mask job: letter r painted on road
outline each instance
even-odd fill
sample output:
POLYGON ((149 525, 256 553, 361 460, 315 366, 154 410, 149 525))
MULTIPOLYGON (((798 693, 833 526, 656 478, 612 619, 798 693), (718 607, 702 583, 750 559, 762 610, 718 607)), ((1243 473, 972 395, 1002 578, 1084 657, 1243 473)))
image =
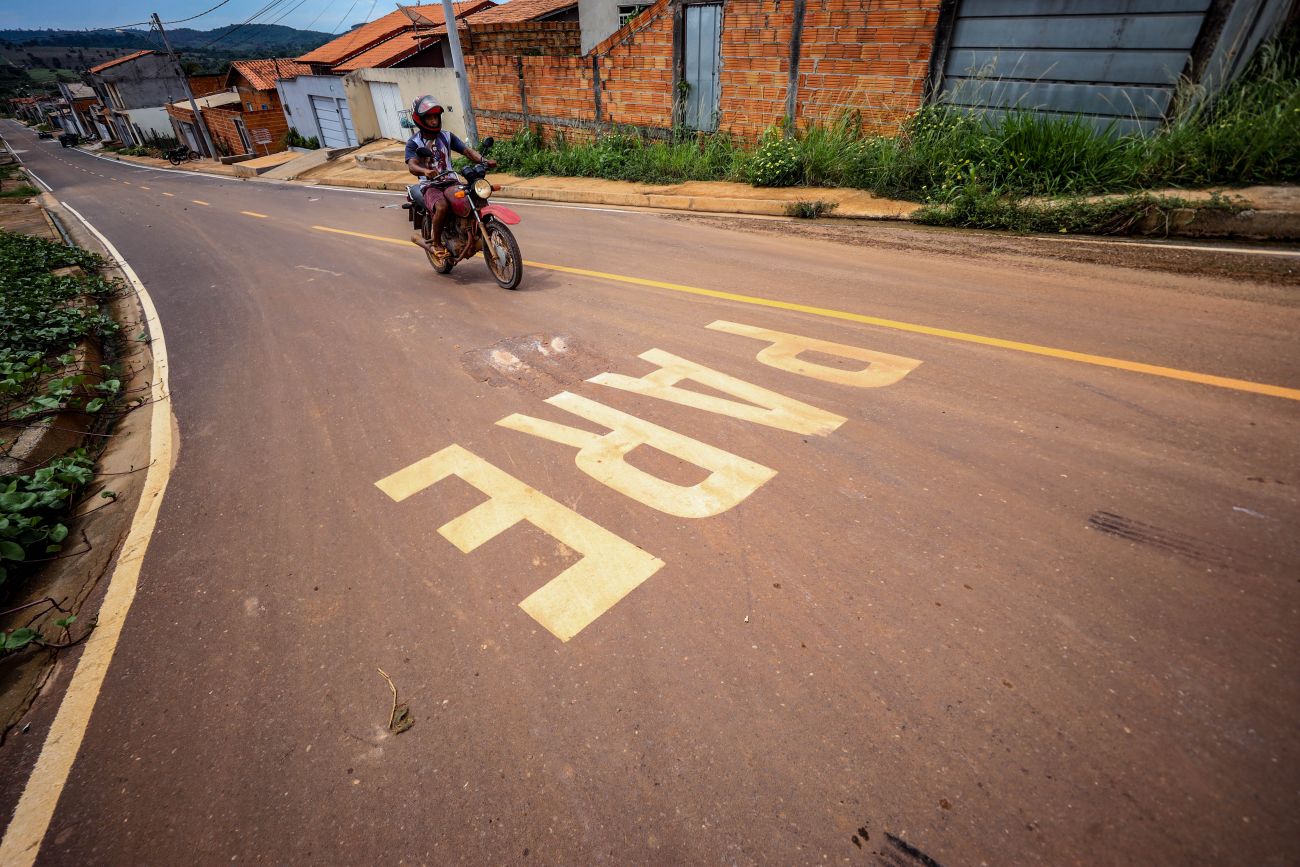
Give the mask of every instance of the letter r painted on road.
POLYGON ((658 349, 651 349, 638 357, 661 368, 639 378, 612 373, 602 373, 587 381, 795 433, 827 436, 847 420, 840 416, 658 349), (681 380, 689 380, 741 399, 741 401, 730 400, 678 387, 681 380))
POLYGON ((561 641, 568 641, 665 565, 659 559, 527 485, 464 448, 454 444, 377 482, 376 486, 398 503, 454 474, 490 498, 439 528, 438 532, 466 554, 522 521, 527 521, 582 555, 581 559, 522 601, 519 606, 561 641))
POLYGON ((880 387, 895 384, 923 362, 918 360, 833 342, 720 320, 707 325, 708 329, 764 340, 772 344, 757 353, 757 360, 768 366, 832 383, 856 387, 880 387), (868 367, 858 370, 844 370, 799 359, 799 354, 810 351, 868 362, 868 367))
POLYGON ((606 435, 516 413, 496 423, 501 426, 577 448, 576 465, 591 477, 645 505, 678 517, 703 518, 721 514, 741 502, 776 474, 774 470, 738 456, 586 398, 567 392, 550 397, 546 402, 611 430, 606 435), (711 475, 694 486, 683 486, 667 481, 629 464, 624 457, 643 444, 708 470, 711 475))

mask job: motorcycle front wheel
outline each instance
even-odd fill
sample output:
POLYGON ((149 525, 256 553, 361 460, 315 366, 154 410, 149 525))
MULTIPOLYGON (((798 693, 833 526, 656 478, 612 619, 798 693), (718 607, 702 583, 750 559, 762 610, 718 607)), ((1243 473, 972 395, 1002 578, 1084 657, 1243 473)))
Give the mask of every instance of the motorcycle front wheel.
POLYGON ((517 242, 508 228, 494 219, 485 224, 487 242, 483 250, 483 257, 496 282, 504 289, 513 290, 518 287, 522 279, 523 263, 517 242))
POLYGON ((169 152, 168 157, 169 162, 174 166, 178 166, 181 164, 181 160, 174 154, 170 153, 169 152))

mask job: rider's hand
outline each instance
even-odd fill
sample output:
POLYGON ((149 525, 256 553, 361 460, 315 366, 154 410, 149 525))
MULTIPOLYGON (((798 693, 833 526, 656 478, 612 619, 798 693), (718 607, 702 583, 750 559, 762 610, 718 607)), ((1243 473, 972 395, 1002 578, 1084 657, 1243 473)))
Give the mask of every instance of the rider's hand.
POLYGON ((489 168, 494 168, 498 165, 497 161, 491 159, 487 159, 484 161, 484 165, 489 168))

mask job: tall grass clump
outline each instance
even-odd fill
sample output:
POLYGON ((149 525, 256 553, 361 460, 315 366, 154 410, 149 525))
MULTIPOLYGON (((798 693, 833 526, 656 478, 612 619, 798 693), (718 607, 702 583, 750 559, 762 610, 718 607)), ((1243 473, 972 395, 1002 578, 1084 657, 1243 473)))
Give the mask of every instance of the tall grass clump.
POLYGON ((650 139, 635 131, 616 128, 589 141, 571 142, 564 135, 556 135, 547 143, 534 130, 525 130, 494 148, 493 156, 504 170, 523 175, 556 175, 578 177, 594 177, 650 183, 669 183, 693 180, 718 180, 740 177, 745 153, 727 133, 700 134, 678 130, 665 139, 650 139))
POLYGON ((1150 141, 1143 174, 1145 183, 1187 186, 1221 183, 1243 184, 1285 182, 1300 183, 1300 25, 1293 25, 1279 38, 1261 47, 1243 75, 1211 102, 1198 88, 1186 86, 1179 91, 1174 123, 1150 141))

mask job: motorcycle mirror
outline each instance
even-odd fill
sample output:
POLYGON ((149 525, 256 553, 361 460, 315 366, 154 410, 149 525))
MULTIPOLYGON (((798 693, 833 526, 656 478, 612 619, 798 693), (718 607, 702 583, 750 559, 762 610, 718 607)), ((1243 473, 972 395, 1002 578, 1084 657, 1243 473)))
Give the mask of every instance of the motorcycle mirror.
POLYGON ((432 152, 428 148, 424 147, 419 147, 417 150, 417 156, 423 159, 428 159, 432 158, 432 152))
POLYGON ((495 141, 493 137, 489 136, 483 140, 482 144, 481 151, 486 154, 494 145, 495 141))

